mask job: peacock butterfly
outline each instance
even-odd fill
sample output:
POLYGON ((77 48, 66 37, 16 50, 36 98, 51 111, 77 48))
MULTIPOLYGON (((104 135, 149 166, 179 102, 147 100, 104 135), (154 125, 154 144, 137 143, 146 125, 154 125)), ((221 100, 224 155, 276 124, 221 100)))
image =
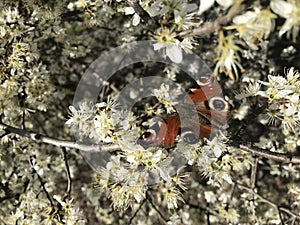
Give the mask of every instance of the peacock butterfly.
POLYGON ((175 140, 178 134, 180 133, 180 139, 191 144, 197 143, 200 139, 214 137, 218 131, 226 122, 229 115, 229 103, 223 98, 221 89, 214 77, 210 75, 201 76, 197 83, 200 86, 189 90, 187 99, 179 106, 177 112, 166 117, 163 121, 159 121, 147 130, 139 139, 139 143, 146 148, 152 146, 163 146, 167 148, 174 146, 175 140), (190 111, 191 104, 193 104, 197 111, 196 115, 190 111))

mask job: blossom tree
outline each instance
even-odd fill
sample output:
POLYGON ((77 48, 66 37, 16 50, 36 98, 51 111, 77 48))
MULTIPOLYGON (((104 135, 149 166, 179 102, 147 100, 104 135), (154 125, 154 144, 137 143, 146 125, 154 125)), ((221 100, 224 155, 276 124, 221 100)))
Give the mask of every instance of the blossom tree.
POLYGON ((2 0, 0 12, 0 175, 0 224, 232 224, 300 224, 300 96, 299 49, 300 3, 296 0, 215 0, 68 0, 54 1, 32 0, 2 0), (184 127, 185 122, 195 124, 205 135, 196 135, 184 127), (227 112, 214 114, 214 108, 221 108, 227 112), (200 104, 194 94, 202 92, 200 104), (212 106, 208 100, 215 96, 217 100, 212 106), (172 141, 166 142, 165 134, 172 141), (208 90, 203 83, 210 85, 208 90))

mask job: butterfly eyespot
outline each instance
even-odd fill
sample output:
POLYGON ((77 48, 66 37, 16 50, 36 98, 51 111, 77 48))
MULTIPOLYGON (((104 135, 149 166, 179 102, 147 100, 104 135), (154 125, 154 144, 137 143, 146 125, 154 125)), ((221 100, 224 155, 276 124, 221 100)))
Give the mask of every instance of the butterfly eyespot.
POLYGON ((142 134, 140 138, 138 140, 138 144, 142 145, 143 146, 148 146, 154 143, 156 138, 156 134, 155 130, 151 129, 148 130, 142 134))
POLYGON ((205 86, 209 84, 213 83, 214 77, 213 77, 208 74, 209 75, 207 75, 200 77, 200 78, 197 83, 201 86, 205 86))
POLYGON ((162 142, 163 141, 166 134, 166 124, 160 120, 153 125, 146 131, 141 135, 137 142, 145 148, 156 146, 159 146, 162 142))
POLYGON ((219 97, 214 97, 210 99, 209 102, 209 108, 219 111, 222 111, 227 109, 228 108, 228 104, 223 98, 219 97))
POLYGON ((148 130, 144 133, 142 135, 139 140, 143 141, 144 142, 153 142, 155 139, 156 134, 155 130, 151 129, 148 130))
POLYGON ((185 142, 189 144, 194 144, 198 142, 199 140, 198 134, 197 136, 194 132, 190 131, 186 131, 181 134, 181 139, 185 142))

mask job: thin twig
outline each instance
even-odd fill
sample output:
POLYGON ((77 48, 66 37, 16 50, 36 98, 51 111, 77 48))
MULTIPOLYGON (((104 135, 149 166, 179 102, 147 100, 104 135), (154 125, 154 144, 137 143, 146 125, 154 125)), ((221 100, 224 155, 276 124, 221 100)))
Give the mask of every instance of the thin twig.
POLYGON ((1 123, 0 124, 4 129, 4 132, 9 133, 17 134, 31 139, 32 140, 38 143, 42 143, 49 144, 59 147, 72 148, 78 149, 82 151, 87 151, 87 152, 91 151, 95 152, 104 151, 115 151, 120 149, 121 148, 117 145, 92 145, 84 144, 71 141, 62 140, 48 137, 32 132, 18 128, 14 127, 1 123))
POLYGON ((147 11, 146 11, 139 5, 138 1, 134 0, 126 0, 127 3, 132 7, 139 17, 147 23, 152 20, 153 20, 152 18, 147 11))
POLYGON ((207 211, 206 216, 207 225, 208 225, 212 224, 210 222, 210 213, 211 212, 207 211))
POLYGON ((136 211, 135 211, 133 215, 130 219, 127 225, 131 225, 132 222, 136 216, 138 212, 139 212, 146 201, 148 199, 144 199, 141 203, 136 211))
POLYGON ((268 150, 267 150, 252 146, 250 147, 243 145, 239 145, 239 148, 244 151, 248 152, 254 155, 270 159, 272 160, 281 162, 299 164, 300 162, 300 157, 282 153, 272 152, 268 150))
POLYGON ((277 209, 280 220, 282 225, 285 225, 283 215, 281 213, 280 208, 277 204, 277 209))
POLYGON ((232 189, 230 193, 230 200, 232 200, 234 195, 234 193, 236 189, 236 185, 237 184, 233 183, 232 189))
POLYGON ((257 167, 258 163, 258 159, 259 158, 255 157, 254 158, 253 162, 254 161, 251 168, 251 173, 250 182, 251 188, 254 188, 255 186, 256 181, 257 167))
POLYGON ((2 131, 4 132, 0 134, 0 139, 4 137, 9 134, 9 132, 5 130, 2 131))
POLYGON ((239 188, 246 190, 252 194, 257 197, 263 202, 268 204, 277 209, 278 209, 279 213, 282 212, 284 212, 298 219, 300 219, 300 215, 293 212, 286 208, 278 206, 277 204, 269 200, 257 193, 251 188, 244 185, 238 182, 235 182, 239 188))
POLYGON ((209 213, 209 215, 219 216, 218 212, 212 209, 207 206, 202 206, 199 204, 194 204, 186 201, 186 204, 190 207, 204 211, 207 211, 205 212, 209 213))
POLYGON ((152 207, 158 214, 165 223, 167 223, 167 220, 160 210, 159 210, 153 202, 152 199, 151 195, 147 190, 147 194, 146 192, 148 202, 150 203, 152 207))
POLYGON ((25 123, 25 112, 23 109, 22 116, 22 129, 25 129, 26 128, 25 123))
POLYGON ((186 30, 179 33, 178 36, 185 37, 205 36, 206 36, 221 29, 222 26, 227 24, 238 14, 243 10, 244 10, 246 5, 242 4, 243 0, 239 0, 234 2, 234 4, 226 14, 217 18, 216 20, 209 22, 205 23, 204 25, 199 27, 186 30))
POLYGON ((63 202, 66 198, 70 197, 72 185, 72 182, 70 170, 67 158, 67 152, 65 148, 63 148, 65 147, 61 148, 62 157, 65 165, 65 168, 67 176, 67 188, 65 196, 63 200, 63 202))
POLYGON ((45 186, 45 183, 41 176, 40 176, 34 167, 34 165, 32 159, 33 156, 30 156, 29 162, 34 173, 35 174, 36 174, 39 181, 45 194, 46 194, 47 199, 49 200, 50 204, 52 207, 53 208, 54 208, 54 204, 50 195, 45 186))

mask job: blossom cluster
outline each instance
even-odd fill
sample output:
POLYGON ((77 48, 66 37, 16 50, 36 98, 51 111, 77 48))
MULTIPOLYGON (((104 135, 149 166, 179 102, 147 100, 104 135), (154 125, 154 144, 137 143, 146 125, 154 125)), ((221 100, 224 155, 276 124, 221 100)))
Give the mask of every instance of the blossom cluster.
POLYGON ((299 113, 300 105, 300 94, 299 90, 300 82, 300 73, 293 68, 287 69, 286 77, 269 75, 267 82, 260 82, 268 88, 264 91, 258 92, 258 94, 268 99, 268 103, 269 103, 267 115, 269 123, 280 121, 284 132, 286 136, 294 133, 298 133, 299 129, 300 121, 300 111, 299 113))
POLYGON ((261 121, 270 125, 279 123, 285 136, 296 135, 299 133, 300 114, 299 112, 300 106, 300 94, 299 90, 300 82, 300 74, 295 68, 291 68, 286 71, 286 77, 278 75, 268 75, 268 81, 261 81, 251 82, 246 86, 244 88, 242 92, 236 96, 237 99, 241 99, 246 98, 252 96, 261 96, 267 99, 268 104, 265 112, 262 116, 261 121))

